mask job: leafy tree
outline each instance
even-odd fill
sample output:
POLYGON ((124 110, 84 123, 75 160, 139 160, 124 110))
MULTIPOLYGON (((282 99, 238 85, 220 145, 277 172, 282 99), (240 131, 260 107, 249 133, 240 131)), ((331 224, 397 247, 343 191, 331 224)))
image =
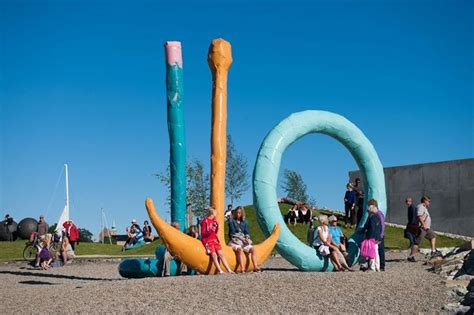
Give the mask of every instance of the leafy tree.
POLYGON ((192 205, 193 212, 196 217, 201 218, 205 215, 205 210, 208 206, 210 201, 210 179, 209 174, 206 174, 204 168, 203 163, 197 160, 193 160, 190 164, 187 165, 187 203, 192 205))
MULTIPOLYGON (((210 198, 210 176, 205 172, 203 163, 197 160, 193 160, 187 163, 186 169, 187 203, 192 205, 193 213, 196 217, 201 218, 205 215, 205 209, 208 207, 210 198)), ((168 188, 167 204, 171 205, 171 189, 170 168, 168 166, 165 172, 154 174, 160 181, 163 184, 168 188)))
POLYGON ((306 202, 308 201, 307 187, 302 178, 300 174, 295 171, 290 170, 285 168, 284 173, 284 181, 281 187, 287 194, 288 197, 299 201, 306 202))
POLYGON ((225 190, 228 197, 229 197, 232 204, 236 201, 240 199, 245 192, 249 189, 250 185, 248 175, 248 163, 246 158, 241 154, 236 151, 235 146, 230 135, 227 135, 227 148, 226 171, 225 190))
POLYGON ((56 227, 57 227, 57 223, 53 223, 55 224, 49 226, 48 231, 48 233, 52 234, 55 233, 56 227))
POLYGON ((93 234, 88 230, 84 228, 79 228, 78 230, 79 234, 79 238, 78 241, 81 242, 93 242, 92 238, 93 234))

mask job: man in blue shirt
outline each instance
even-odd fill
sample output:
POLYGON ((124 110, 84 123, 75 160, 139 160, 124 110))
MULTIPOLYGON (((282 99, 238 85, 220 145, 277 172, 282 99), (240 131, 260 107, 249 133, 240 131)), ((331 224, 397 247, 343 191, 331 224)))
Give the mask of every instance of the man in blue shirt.
POLYGON ((347 258, 348 254, 346 250, 345 243, 345 238, 343 233, 341 229, 337 224, 337 218, 334 214, 329 217, 329 225, 328 229, 332 239, 332 243, 337 246, 345 258, 347 258))

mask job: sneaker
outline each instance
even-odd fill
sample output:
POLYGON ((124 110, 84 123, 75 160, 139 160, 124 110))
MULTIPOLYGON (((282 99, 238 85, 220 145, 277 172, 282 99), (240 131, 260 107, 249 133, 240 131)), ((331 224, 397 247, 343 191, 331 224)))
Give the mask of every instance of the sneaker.
POLYGON ((412 257, 408 257, 407 260, 407 261, 412 262, 416 262, 416 260, 414 256, 410 256, 412 257))
POLYGON ((431 252, 431 256, 432 258, 435 257, 441 257, 442 255, 442 253, 438 250, 434 250, 436 251, 431 252))

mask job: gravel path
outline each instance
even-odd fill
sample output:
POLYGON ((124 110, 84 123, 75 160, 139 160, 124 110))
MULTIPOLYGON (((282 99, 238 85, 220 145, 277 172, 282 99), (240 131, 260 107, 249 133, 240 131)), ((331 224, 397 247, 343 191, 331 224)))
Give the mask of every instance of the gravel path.
POLYGON ((441 277, 427 271, 421 262, 409 263, 405 261, 406 253, 387 253, 387 271, 380 273, 357 272, 331 273, 312 273, 300 272, 282 258, 272 256, 266 264, 264 272, 241 275, 197 276, 162 278, 122 279, 117 272, 117 263, 103 262, 76 263, 49 271, 32 270, 25 265, 16 263, 0 265, 0 302, 2 314, 25 313, 68 312, 151 313, 192 313, 268 313, 377 312, 396 312, 411 313, 440 311, 442 306, 447 303, 447 293, 441 277))

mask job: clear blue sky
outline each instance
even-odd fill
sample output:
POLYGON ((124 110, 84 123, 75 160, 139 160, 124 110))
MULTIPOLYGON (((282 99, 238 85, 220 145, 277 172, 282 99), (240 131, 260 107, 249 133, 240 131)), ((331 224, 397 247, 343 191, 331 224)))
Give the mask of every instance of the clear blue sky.
MULTIPOLYGON (((213 38, 222 37, 232 42, 234 60, 229 77, 228 131, 233 137, 238 150, 248 158, 251 173, 259 146, 265 135, 281 120, 293 112, 309 109, 329 110, 345 116, 358 125, 373 143, 385 167, 474 157, 473 100, 473 1, 315 1, 311 4, 292 2, 210 2, 199 5, 189 2, 132 1, 128 4, 112 1, 2 1, 0 5, 0 143, 1 155, 0 210, 18 219, 45 213, 50 224, 56 221, 64 204, 64 179, 60 180, 58 192, 52 197, 63 163, 70 164, 71 216, 80 225, 97 234, 100 226, 100 208, 104 207, 110 224, 114 218, 121 231, 134 217, 141 221, 146 218, 144 198, 152 195, 165 217, 165 188, 151 174, 165 169, 170 157, 166 122, 164 41, 179 40, 183 44, 187 150, 189 158, 201 159, 209 166, 211 77, 206 59, 208 46, 213 38)), ((352 156, 336 141, 321 135, 310 135, 296 143, 285 153, 282 167, 299 171, 319 205, 340 209, 348 171, 357 168, 352 156)), ((250 189, 240 203, 252 203, 250 189)))

